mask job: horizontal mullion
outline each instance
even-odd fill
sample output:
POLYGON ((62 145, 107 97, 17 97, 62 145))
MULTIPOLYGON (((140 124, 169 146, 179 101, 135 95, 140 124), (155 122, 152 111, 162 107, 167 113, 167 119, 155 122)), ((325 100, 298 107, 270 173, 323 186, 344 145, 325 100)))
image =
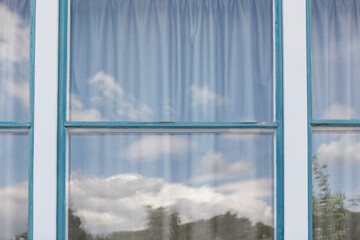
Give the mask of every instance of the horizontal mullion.
POLYGON ((251 122, 231 123, 227 122, 222 123, 218 122, 112 122, 108 121, 96 122, 77 122, 67 121, 63 123, 65 128, 87 128, 91 129, 96 128, 225 128, 262 129, 275 129, 279 127, 279 124, 276 122, 251 122))
POLYGON ((313 120, 309 123, 311 123, 311 126, 316 127, 360 127, 360 120, 313 120))
POLYGON ((0 129, 30 129, 31 127, 31 122, 0 122, 0 129))

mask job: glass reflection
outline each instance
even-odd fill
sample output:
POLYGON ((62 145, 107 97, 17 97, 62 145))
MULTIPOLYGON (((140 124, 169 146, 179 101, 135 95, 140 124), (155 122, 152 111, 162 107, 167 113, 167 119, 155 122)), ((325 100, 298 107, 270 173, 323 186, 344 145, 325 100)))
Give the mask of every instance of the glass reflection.
POLYGON ((21 134, 0 133, 0 240, 13 240, 11 239, 20 240, 27 239, 28 198, 28 142, 29 140, 27 135, 21 134))
POLYGON ((359 77, 360 73, 360 5, 358 0, 311 0, 311 41, 312 81, 313 117, 316 119, 360 119, 360 96, 358 92, 360 85, 359 77))
POLYGON ((29 71, 30 63, 29 59, 30 49, 30 0, 0 0, 0 121, 27 121, 29 118, 29 71))
POLYGON ((225 1, 215 0, 200 1, 196 0, 185 1, 181 0, 110 0, 106 1, 90 0, 71 0, 70 103, 70 121, 81 121, 118 120, 123 121, 223 121, 230 122, 249 121, 270 122, 272 118, 273 67, 272 40, 273 33, 272 22, 272 1, 234 0, 225 1))
POLYGON ((115 134, 70 134, 70 145, 67 188, 68 196, 68 231, 69 239, 79 239, 80 235, 87 239, 153 239, 250 239, 274 239, 274 175, 273 152, 273 134, 246 135, 225 133, 194 133, 190 134, 174 133, 117 133, 115 134))
POLYGON ((313 133, 313 204, 313 240, 333 239, 356 240, 360 238, 360 174, 360 132, 356 131, 350 132, 351 131, 344 132, 335 131, 331 132, 317 132, 313 133))

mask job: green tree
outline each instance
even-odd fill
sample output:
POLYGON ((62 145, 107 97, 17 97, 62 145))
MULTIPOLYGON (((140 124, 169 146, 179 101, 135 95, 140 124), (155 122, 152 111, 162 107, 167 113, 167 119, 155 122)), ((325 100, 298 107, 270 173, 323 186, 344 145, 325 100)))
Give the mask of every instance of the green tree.
POLYGON ((165 208, 161 207, 155 209, 151 207, 153 206, 148 205, 146 206, 145 207, 146 215, 145 220, 147 228, 149 232, 149 239, 152 240, 162 240, 163 235, 165 232, 165 225, 166 215, 165 208))
POLYGON ((169 230, 170 240, 179 240, 180 238, 180 227, 181 221, 179 213, 176 209, 173 209, 169 214, 168 218, 169 230))
POLYGON ((83 224, 81 220, 78 216, 74 215, 73 210, 70 208, 69 207, 68 214, 68 240, 91 240, 93 239, 91 235, 88 233, 86 231, 83 227, 83 224))
POLYGON ((327 166, 326 164, 320 165, 318 159, 315 155, 312 160, 313 178, 313 194, 312 198, 313 218, 313 240, 346 240, 348 235, 349 229, 346 223, 349 216, 349 211, 346 209, 357 205, 357 200, 352 199, 348 200, 345 194, 340 192, 332 193, 329 182, 329 174, 325 173, 327 166))

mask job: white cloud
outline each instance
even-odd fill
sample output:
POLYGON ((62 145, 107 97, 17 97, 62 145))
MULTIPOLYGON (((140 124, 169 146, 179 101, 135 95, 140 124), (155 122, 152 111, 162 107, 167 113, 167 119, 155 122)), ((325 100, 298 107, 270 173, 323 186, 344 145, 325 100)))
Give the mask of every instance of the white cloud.
POLYGON ((239 160, 238 162, 228 164, 222 153, 209 151, 201 160, 201 163, 210 174, 199 176, 192 179, 192 182, 205 182, 223 179, 227 179, 232 178, 241 177, 247 174, 251 171, 251 166, 248 162, 239 160))
POLYGON ((27 196, 28 192, 28 186, 27 182, 21 183, 3 188, 0 188, 0 199, 1 203, 0 208, 0 240, 7 240, 27 230, 27 218, 28 214, 27 209, 28 200, 27 196))
POLYGON ((124 92, 122 88, 115 80, 112 76, 108 75, 101 71, 102 72, 99 72, 91 79, 89 81, 90 84, 96 84, 99 89, 103 94, 104 96, 112 99, 116 99, 117 97, 125 95, 124 94, 124 92))
POLYGON ((206 85, 202 87, 193 86, 191 87, 191 91, 192 105, 195 106, 202 106, 202 107, 206 106, 210 104, 214 104, 214 103, 218 106, 223 104, 225 102, 225 98, 211 91, 207 85, 206 85))
POLYGON ((30 35, 30 30, 29 23, 25 21, 17 14, 12 12, 4 3, 0 3, 0 58, 0 62, 2 61, 19 62, 23 60, 28 61, 29 57, 30 35))
POLYGON ((249 218, 254 222, 261 221, 267 224, 273 225, 272 219, 273 219, 272 207, 268 205, 264 199, 272 196, 272 181, 268 179, 263 179, 239 182, 228 184, 214 188, 206 185, 199 187, 192 187, 184 184, 176 183, 168 183, 159 178, 146 178, 140 175, 134 174, 125 174, 114 176, 110 178, 93 178, 74 173, 71 176, 70 194, 71 202, 76 214, 84 221, 84 227, 93 234, 108 233, 123 230, 135 230, 144 228, 144 206, 149 205, 156 207, 177 208, 181 215, 182 222, 187 222, 202 219, 207 219, 215 215, 231 211, 236 213, 240 216, 249 218))
POLYGON ((17 83, 9 80, 8 82, 7 80, 7 89, 8 93, 9 93, 16 98, 21 101, 22 105, 27 108, 29 107, 29 93, 30 95, 29 86, 29 82, 25 82, 25 81, 17 83))
POLYGON ((323 113, 322 118, 327 119, 354 119, 356 116, 356 112, 354 108, 350 107, 340 104, 331 104, 328 109, 326 109, 323 113))
POLYGON ((189 147, 190 143, 186 138, 178 136, 162 135, 157 136, 145 136, 136 141, 129 146, 126 152, 128 159, 139 159, 152 160, 158 157, 174 153, 183 152, 189 147))
POLYGON ((71 111, 70 112, 71 120, 78 121, 100 121, 102 120, 101 115, 99 111, 95 109, 84 109, 83 105, 79 100, 75 94, 71 94, 70 97, 71 106, 70 107, 71 111))
POLYGON ((332 141, 328 144, 321 144, 317 151, 317 155, 320 161, 324 163, 331 164, 340 165, 349 164, 360 163, 360 142, 357 141, 355 135, 343 135, 336 140, 332 141))
POLYGON ((90 103, 94 106, 89 109, 85 108, 77 96, 74 93, 71 101, 71 112, 71 120, 76 121, 98 121, 101 119, 107 120, 138 121, 145 121, 150 119, 153 114, 153 112, 148 105, 139 101, 129 94, 126 94, 121 85, 115 81, 115 79, 111 76, 101 71, 89 80, 89 84, 94 87, 99 91, 99 95, 92 97, 90 103), (115 108, 111 116, 102 116, 99 110, 102 108, 107 109, 111 107, 115 108), (90 119, 87 119, 88 115, 90 119))

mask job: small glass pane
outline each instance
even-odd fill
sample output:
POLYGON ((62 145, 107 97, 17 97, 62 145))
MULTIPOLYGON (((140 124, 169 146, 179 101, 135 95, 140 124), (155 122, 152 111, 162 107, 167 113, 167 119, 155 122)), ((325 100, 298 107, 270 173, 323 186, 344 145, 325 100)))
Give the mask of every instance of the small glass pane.
POLYGON ((313 172, 312 179, 313 199, 312 197, 313 219, 313 240, 334 239, 338 239, 351 240, 360 239, 360 141, 360 131, 329 131, 327 132, 313 132, 313 153, 312 166, 313 172))
POLYGON ((70 75, 69 120, 76 121, 208 121, 233 122, 248 121, 268 122, 273 120, 273 53, 272 0, 229 0, 225 1, 215 0, 170 0, 71 0, 70 20, 70 75))
POLYGON ((29 60, 30 48, 30 0, 0 0, 0 121, 27 121, 29 118, 29 86, 30 64, 29 60))
POLYGON ((313 116, 314 119, 360 119, 360 96, 359 92, 360 86, 360 4, 358 0, 311 0, 311 40, 312 82, 313 116))
POLYGON ((79 236, 87 236, 89 240, 100 236, 107 240, 142 239, 161 239, 165 240, 178 239, 198 240, 221 239, 274 239, 274 170, 273 133, 253 134, 241 134, 230 131, 214 133, 210 129, 208 133, 136 133, 70 134, 67 190, 68 194, 68 239, 80 239, 79 236))
POLYGON ((27 239, 28 201, 28 169, 29 165, 28 144, 29 140, 28 135, 22 134, 6 133, 0 132, 0 240, 27 239))

